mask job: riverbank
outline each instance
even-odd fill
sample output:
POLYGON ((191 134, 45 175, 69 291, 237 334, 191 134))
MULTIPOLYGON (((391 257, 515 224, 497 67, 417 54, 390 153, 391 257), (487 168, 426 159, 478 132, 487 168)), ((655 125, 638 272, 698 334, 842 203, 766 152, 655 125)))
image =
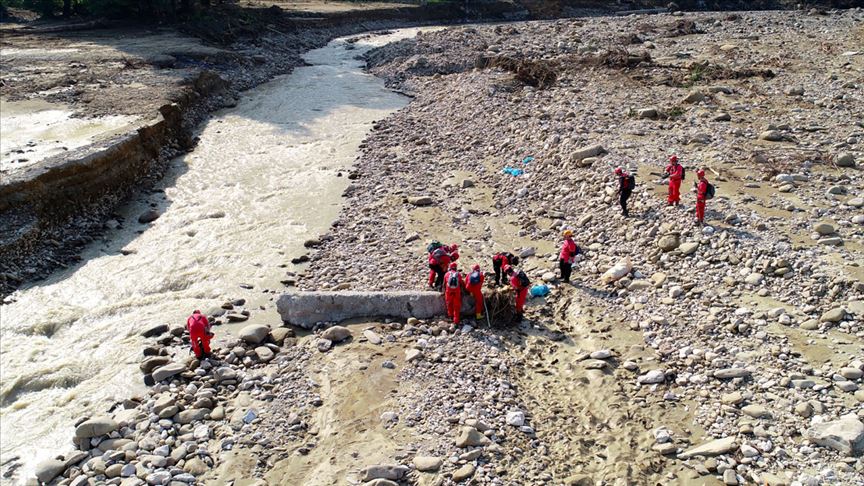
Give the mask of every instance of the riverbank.
POLYGON ((23 105, 49 101, 64 121, 50 121, 44 134, 68 141, 63 143, 38 139, 4 146, 0 203, 0 295, 5 296, 25 283, 39 280, 59 268, 67 268, 80 260, 82 249, 101 237, 120 206, 132 193, 146 191, 164 176, 168 160, 194 147, 193 130, 214 111, 236 105, 240 93, 304 64, 303 54, 341 36, 372 30, 416 25, 510 18, 525 14, 509 2, 493 2, 478 10, 395 4, 365 4, 340 10, 338 2, 317 13, 312 3, 297 11, 290 1, 284 8, 254 5, 244 8, 231 4, 218 7, 209 17, 167 28, 146 28, 104 24, 79 28, 73 23, 2 24, 4 73, 0 94, 6 101, 23 105), (125 117, 132 128, 120 134, 110 130, 110 117, 125 117), (77 119, 104 129, 90 133, 76 127, 77 119))

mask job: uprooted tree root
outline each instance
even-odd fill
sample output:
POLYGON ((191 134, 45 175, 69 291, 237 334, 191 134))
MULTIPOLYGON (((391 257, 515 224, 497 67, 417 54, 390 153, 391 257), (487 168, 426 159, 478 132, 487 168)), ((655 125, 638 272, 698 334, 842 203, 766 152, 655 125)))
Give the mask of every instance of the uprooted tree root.
POLYGON ((649 66, 653 65, 653 61, 649 53, 645 51, 632 52, 622 48, 605 51, 597 54, 578 57, 576 63, 583 65, 613 68, 631 68, 639 66, 649 66))
POLYGON ((481 57, 477 59, 475 66, 481 69, 498 68, 505 70, 514 74, 517 80, 527 85, 542 89, 550 87, 554 84, 558 76, 558 66, 548 61, 535 61, 524 59, 516 59, 505 56, 499 56, 495 57, 481 57))
POLYGON ((690 79, 697 75, 699 79, 708 81, 732 79, 743 79, 755 77, 761 77, 764 79, 770 79, 775 77, 776 73, 769 69, 740 68, 740 69, 731 68, 721 65, 711 65, 693 64, 688 69, 690 79))
POLYGON ((492 328, 503 328, 517 323, 515 311, 515 294, 511 288, 506 287, 498 289, 484 289, 483 293, 485 301, 486 311, 488 315, 492 328))

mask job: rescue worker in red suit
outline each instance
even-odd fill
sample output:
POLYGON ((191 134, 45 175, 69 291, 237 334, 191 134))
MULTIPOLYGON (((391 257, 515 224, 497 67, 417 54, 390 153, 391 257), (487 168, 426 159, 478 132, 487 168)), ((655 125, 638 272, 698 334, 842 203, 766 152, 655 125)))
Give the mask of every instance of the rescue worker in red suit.
MULTIPOLYGON (((500 286, 502 281, 502 273, 503 269, 509 266, 514 265, 514 266, 519 264, 519 257, 507 252, 499 252, 492 257, 493 269, 495 277, 495 287, 500 286)), ((504 275, 503 281, 506 283, 506 275, 504 275)))
POLYGON ((704 223, 704 219, 706 203, 706 194, 708 190, 709 183, 705 176, 705 171, 700 169, 697 173, 698 180, 695 184, 696 188, 696 222, 700 225, 704 223))
POLYGON ((187 320, 187 329, 190 335, 192 349, 196 357, 200 359, 209 356, 211 352, 209 343, 213 335, 210 330, 210 324, 208 318, 202 314, 199 310, 195 310, 191 316, 187 320))
POLYGON ((559 255, 559 268, 563 282, 569 283, 572 270, 572 266, 575 261, 575 257, 579 251, 577 246, 573 238, 573 232, 570 230, 565 230, 562 234, 564 241, 563 241, 559 255))
POLYGON ((472 272, 465 276, 464 282, 464 286, 474 299, 475 303, 475 316, 478 320, 483 317, 484 307, 484 298, 482 293, 482 289, 485 278, 484 274, 481 270, 479 264, 475 264, 472 268, 472 272))
POLYGON ((680 205, 680 189, 681 183, 684 178, 684 170, 683 166, 679 164, 678 159, 676 155, 672 155, 669 159, 670 164, 666 167, 665 172, 669 179, 667 206, 676 205, 680 205))
POLYGON ((456 244, 441 246, 429 254, 428 260, 430 271, 428 281, 428 286, 441 290, 443 284, 445 272, 451 263, 459 259, 458 248, 456 244))
POLYGON ((530 284, 525 285, 520 277, 520 273, 523 277, 524 275, 523 271, 516 272, 511 266, 504 270, 509 279, 509 283, 516 293, 515 302, 516 318, 521 321, 524 314, 524 308, 530 284))
POLYGON ((455 262, 449 264, 449 271, 445 274, 444 281, 444 288, 445 306, 447 310, 448 317, 453 319, 454 324, 459 325, 461 314, 461 299, 464 286, 463 277, 459 271, 455 262))

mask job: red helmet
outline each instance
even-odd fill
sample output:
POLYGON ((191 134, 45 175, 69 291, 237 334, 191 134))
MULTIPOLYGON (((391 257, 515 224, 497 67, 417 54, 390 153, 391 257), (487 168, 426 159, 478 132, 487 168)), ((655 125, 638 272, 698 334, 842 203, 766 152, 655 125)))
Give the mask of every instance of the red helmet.
POLYGON ((700 168, 697 172, 697 176, 700 178, 703 178, 705 175, 705 171, 701 169, 700 168))
POLYGON ((456 270, 457 268, 457 263, 455 262, 451 262, 449 266, 449 269, 452 270, 456 270))
POLYGON ((472 268, 473 271, 479 271, 480 269, 480 265, 478 264, 474 264, 472 268))
POLYGON ((623 175, 624 172, 622 168, 621 167, 617 167, 614 171, 615 174, 619 176, 623 175))
POLYGON ((199 314, 201 313, 200 310, 195 310, 194 309, 193 314, 199 314))
POLYGON ((454 243, 455 244, 451 244, 450 247, 451 251, 455 251, 458 250, 458 245, 454 243))
POLYGON ((669 157, 669 161, 672 163, 676 163, 678 162, 678 158, 676 154, 675 156, 674 154, 669 157))

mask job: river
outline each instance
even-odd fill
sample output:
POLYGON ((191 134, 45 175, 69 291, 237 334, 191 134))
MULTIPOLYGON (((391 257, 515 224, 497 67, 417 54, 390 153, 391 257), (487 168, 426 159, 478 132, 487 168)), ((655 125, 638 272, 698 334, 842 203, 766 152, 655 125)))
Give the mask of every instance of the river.
POLYGON ((142 329, 161 323, 179 327, 194 308, 208 309, 234 298, 245 298, 255 321, 279 324, 272 293, 263 292, 285 288, 279 283, 292 268, 291 258, 304 253, 303 242, 325 232, 340 210, 341 194, 349 181, 337 174, 352 164, 372 123, 403 107, 408 99, 386 89, 382 81, 362 71, 362 62, 354 58, 371 47, 415 35, 418 29, 403 29, 387 35, 363 36, 353 45, 340 38, 304 56, 309 65, 245 93, 236 107, 216 113, 200 130, 200 142, 194 151, 172 161, 170 171, 154 190, 140 196, 123 208, 121 225, 84 251, 82 263, 15 293, 0 309, 0 366, 2 393, 0 452, 6 470, 16 455, 24 465, 17 477, 26 477, 36 463, 71 447, 75 419, 106 411, 117 400, 135 395, 145 387, 138 366, 145 340, 138 335, 142 329), (148 226, 137 223, 137 216, 154 206, 162 215, 148 226))

